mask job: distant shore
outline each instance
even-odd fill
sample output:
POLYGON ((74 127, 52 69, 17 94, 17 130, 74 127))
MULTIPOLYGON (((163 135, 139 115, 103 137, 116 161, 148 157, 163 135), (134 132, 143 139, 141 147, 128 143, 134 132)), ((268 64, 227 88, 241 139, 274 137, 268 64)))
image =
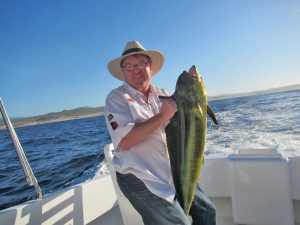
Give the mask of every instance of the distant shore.
MULTIPOLYGON (((14 127, 20 127, 41 124, 57 122, 65 121, 98 116, 104 115, 104 107, 98 107, 94 108, 90 107, 81 107, 76 109, 68 110, 64 110, 60 112, 50 113, 43 115, 30 117, 18 118, 11 118, 14 127)), ((232 98, 247 96, 269 93, 296 90, 300 89, 300 84, 295 85, 291 85, 277 88, 273 88, 251 92, 231 94, 225 94, 214 96, 209 96, 208 99, 209 101, 225 99, 232 98)), ((0 120, 0 130, 5 129, 6 127, 3 121, 0 120)))
POLYGON ((210 96, 209 95, 208 100, 218 100, 232 98, 248 96, 256 95, 261 94, 273 93, 277 92, 288 91, 296 90, 300 89, 300 84, 294 84, 296 85, 292 85, 275 88, 271 88, 263 90, 254 91, 250 92, 239 93, 231 94, 223 94, 214 96, 210 96))
MULTIPOLYGON (((32 119, 28 120, 27 119, 26 117, 21 119, 18 119, 17 121, 13 119, 11 121, 13 124, 14 128, 21 127, 30 126, 34 125, 51 123, 72 120, 87 118, 93 117, 100 116, 104 114, 103 112, 98 112, 100 113, 93 113, 84 115, 76 116, 63 116, 56 118, 40 120, 36 120, 32 121, 32 119)), ((4 122, 0 122, 0 130, 6 129, 6 124, 5 126, 4 122)))

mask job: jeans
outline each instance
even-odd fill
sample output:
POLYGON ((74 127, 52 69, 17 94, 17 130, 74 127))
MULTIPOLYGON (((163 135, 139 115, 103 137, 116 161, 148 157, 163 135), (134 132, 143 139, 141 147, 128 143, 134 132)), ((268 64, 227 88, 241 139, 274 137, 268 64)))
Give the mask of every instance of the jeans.
MULTIPOLYGON (((171 203, 157 196, 148 190, 142 181, 133 175, 131 174, 121 174, 117 172, 116 176, 118 184, 121 190, 137 211, 141 216, 145 225, 190 225, 190 222, 180 205, 176 199, 171 203)), ((216 225, 215 207, 213 204, 204 193, 198 185, 196 192, 190 211, 191 216, 193 221, 193 225, 216 225)))

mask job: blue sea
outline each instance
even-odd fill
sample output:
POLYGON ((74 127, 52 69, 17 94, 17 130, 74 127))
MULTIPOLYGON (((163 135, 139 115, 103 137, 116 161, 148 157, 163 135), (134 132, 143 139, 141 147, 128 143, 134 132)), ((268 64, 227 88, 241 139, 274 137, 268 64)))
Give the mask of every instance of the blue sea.
MULTIPOLYGON (((220 125, 215 127, 209 119, 208 124, 206 150, 205 154, 210 156, 234 153, 240 149, 271 148, 291 156, 300 154, 300 90, 289 91, 217 100, 209 102, 215 113, 220 125)), ((15 128, 16 132, 38 181, 44 194, 54 192, 100 175, 98 172, 104 159, 103 147, 111 142, 103 116, 95 117, 15 128)), ((0 209, 4 209, 22 202, 35 198, 35 193, 32 187, 28 186, 7 130, 0 130, 0 209)))

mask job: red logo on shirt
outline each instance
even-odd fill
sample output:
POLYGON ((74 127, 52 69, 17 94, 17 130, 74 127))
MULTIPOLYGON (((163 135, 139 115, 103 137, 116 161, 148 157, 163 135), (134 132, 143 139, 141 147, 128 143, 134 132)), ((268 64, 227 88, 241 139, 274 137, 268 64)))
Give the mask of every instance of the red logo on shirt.
POLYGON ((128 102, 135 102, 135 100, 131 98, 128 98, 128 102))
POLYGON ((112 129, 114 130, 118 127, 118 123, 114 121, 112 122, 110 122, 112 129))

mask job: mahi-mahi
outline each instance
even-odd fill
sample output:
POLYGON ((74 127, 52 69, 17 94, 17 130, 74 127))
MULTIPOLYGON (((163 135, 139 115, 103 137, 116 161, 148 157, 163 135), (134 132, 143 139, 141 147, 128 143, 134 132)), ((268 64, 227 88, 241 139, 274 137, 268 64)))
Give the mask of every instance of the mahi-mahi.
POLYGON ((186 215, 188 215, 195 193, 200 175, 201 168, 204 161, 204 148, 206 139, 207 113, 208 113, 216 125, 217 121, 212 111, 208 105, 205 85, 195 66, 192 66, 189 72, 184 71, 179 77, 176 84, 176 88, 174 94, 169 97, 176 101, 178 110, 170 121, 166 128, 167 143, 173 179, 176 191, 177 198, 186 215))

